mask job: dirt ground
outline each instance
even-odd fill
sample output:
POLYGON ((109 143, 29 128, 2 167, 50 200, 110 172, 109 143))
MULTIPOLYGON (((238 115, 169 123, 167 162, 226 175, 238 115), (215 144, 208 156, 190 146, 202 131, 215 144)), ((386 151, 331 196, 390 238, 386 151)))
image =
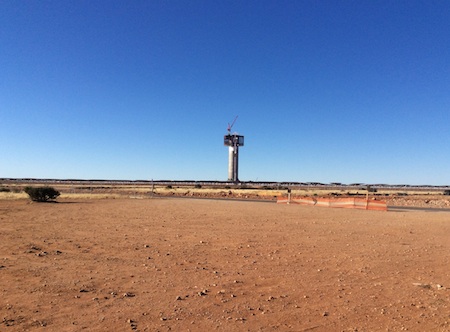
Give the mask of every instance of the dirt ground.
POLYGON ((57 203, 32 203, 27 200, 0 200, 0 331, 370 331, 450 331, 450 212, 391 211, 385 212, 322 208, 296 205, 278 205, 272 202, 248 202, 170 198, 141 199, 59 199, 57 203))

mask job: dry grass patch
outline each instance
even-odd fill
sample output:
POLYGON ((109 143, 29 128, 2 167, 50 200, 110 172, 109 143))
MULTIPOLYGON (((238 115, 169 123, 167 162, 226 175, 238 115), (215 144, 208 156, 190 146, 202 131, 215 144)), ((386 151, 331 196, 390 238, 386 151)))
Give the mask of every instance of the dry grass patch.
POLYGON ((0 192, 0 200, 12 200, 21 199, 25 199, 29 198, 27 194, 24 192, 0 192))
POLYGON ((113 199, 124 198, 124 196, 120 194, 98 193, 65 193, 60 195, 61 198, 68 199, 113 199))

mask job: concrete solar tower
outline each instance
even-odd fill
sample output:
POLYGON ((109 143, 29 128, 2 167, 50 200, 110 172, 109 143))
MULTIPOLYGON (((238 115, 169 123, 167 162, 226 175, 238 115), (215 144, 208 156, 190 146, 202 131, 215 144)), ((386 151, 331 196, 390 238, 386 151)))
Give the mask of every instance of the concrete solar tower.
POLYGON ((236 133, 231 134, 231 130, 233 126, 236 121, 238 116, 236 116, 233 122, 228 124, 227 133, 224 137, 224 145, 229 147, 228 175, 228 181, 239 182, 238 173, 238 167, 239 147, 244 145, 244 136, 240 135, 236 133))

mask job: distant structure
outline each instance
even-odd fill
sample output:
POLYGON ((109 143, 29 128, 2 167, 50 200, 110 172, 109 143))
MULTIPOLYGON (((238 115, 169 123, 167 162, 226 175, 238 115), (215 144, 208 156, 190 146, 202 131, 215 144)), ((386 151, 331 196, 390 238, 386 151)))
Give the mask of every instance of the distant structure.
POLYGON ((239 182, 238 173, 238 167, 239 147, 244 145, 244 136, 240 135, 236 133, 231 134, 231 130, 233 126, 236 121, 238 116, 236 116, 232 123, 228 123, 227 131, 227 135, 224 136, 224 145, 229 147, 228 175, 228 181, 239 182))

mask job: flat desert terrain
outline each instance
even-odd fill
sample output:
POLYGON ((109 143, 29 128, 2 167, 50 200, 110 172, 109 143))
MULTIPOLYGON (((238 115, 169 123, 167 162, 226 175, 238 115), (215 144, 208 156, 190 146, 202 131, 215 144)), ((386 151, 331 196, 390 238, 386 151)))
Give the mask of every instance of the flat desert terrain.
POLYGON ((0 331, 12 331, 396 331, 450 331, 450 212, 393 211, 383 212, 324 208, 294 205, 278 205, 272 202, 254 202, 171 198, 123 199, 59 199, 57 203, 32 203, 28 200, 0 200, 0 331))

